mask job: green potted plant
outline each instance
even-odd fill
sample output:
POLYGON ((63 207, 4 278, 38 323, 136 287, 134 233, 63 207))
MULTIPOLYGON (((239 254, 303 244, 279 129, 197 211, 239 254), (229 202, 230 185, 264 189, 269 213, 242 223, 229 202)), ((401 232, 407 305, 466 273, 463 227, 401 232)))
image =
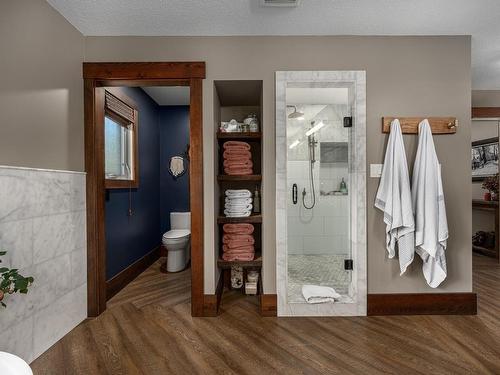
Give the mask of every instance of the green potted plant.
MULTIPOLYGON (((11 269, 7 267, 0 267, 0 302, 1 306, 6 307, 6 303, 4 301, 5 296, 8 294, 19 293, 26 294, 34 279, 33 277, 25 277, 19 274, 17 269, 11 269)), ((3 256, 8 252, 4 251, 0 251, 0 256, 3 256)))

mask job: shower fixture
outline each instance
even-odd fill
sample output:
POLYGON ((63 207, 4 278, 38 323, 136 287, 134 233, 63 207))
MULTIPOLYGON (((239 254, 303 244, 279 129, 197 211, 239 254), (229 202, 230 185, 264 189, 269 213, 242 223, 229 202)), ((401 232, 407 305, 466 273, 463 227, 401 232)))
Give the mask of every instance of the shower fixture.
POLYGON ((288 115, 289 120, 290 119, 294 119, 303 120, 304 118, 304 113, 297 110, 296 106, 292 105, 287 105, 287 108, 292 108, 294 109, 293 112, 288 115))
POLYGON ((302 201, 304 208, 309 210, 314 208, 316 201, 313 171, 313 168, 316 161, 315 156, 315 149, 318 142, 315 139, 315 133, 321 128, 325 125, 322 121, 315 125, 315 121, 311 121, 311 128, 305 133, 308 137, 309 161, 309 169, 310 187, 312 198, 311 204, 309 207, 305 202, 305 198, 307 194, 305 188, 303 189, 302 194, 302 201))
POLYGON ((307 131, 305 132, 306 136, 310 136, 315 134, 313 133, 315 133, 325 126, 325 123, 322 121, 321 121, 317 124, 315 126, 313 121, 311 124, 312 127, 307 131))

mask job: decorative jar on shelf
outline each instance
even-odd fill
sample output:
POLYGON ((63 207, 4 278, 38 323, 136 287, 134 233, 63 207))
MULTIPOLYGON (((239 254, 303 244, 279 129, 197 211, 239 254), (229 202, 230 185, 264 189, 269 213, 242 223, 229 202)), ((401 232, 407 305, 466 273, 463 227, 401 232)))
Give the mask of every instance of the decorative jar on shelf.
POLYGON ((485 192, 483 196, 484 201, 491 201, 492 197, 490 192, 485 192))
POLYGON ((258 132, 259 130, 259 122, 257 118, 256 114, 250 113, 243 121, 243 123, 249 126, 249 131, 252 132, 258 132))

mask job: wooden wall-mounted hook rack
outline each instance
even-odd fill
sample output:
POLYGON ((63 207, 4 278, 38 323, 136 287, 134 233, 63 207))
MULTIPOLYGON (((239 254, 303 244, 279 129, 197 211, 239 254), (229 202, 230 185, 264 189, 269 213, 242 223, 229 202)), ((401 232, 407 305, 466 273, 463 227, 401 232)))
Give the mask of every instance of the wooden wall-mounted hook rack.
POLYGON ((433 134, 455 134, 458 126, 458 120, 454 117, 382 117, 382 129, 383 133, 390 133, 390 125, 393 120, 397 118, 400 122, 401 128, 403 134, 418 134, 418 126, 421 121, 427 118, 430 124, 433 134))

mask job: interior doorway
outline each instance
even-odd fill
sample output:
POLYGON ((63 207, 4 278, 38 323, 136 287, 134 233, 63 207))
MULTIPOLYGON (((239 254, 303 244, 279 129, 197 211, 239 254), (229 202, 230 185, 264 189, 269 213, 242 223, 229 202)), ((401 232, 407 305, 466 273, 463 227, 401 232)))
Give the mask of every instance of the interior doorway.
POLYGON ((94 317, 102 313, 106 308, 106 255, 105 232, 105 197, 106 193, 105 158, 104 126, 106 93, 104 87, 185 86, 189 87, 190 122, 189 127, 189 181, 189 194, 191 217, 191 310, 192 316, 204 316, 203 271, 203 190, 202 81, 205 77, 205 62, 177 62, 173 63, 158 62, 156 63, 83 63, 84 93, 85 157, 85 167, 87 174, 87 246, 88 292, 88 317, 94 317))
POLYGON ((498 179, 499 167, 498 158, 500 122, 500 108, 490 107, 472 107, 471 148, 472 192, 472 247, 475 261, 479 257, 487 257, 500 262, 499 237, 499 205, 498 200, 499 192, 498 179))

